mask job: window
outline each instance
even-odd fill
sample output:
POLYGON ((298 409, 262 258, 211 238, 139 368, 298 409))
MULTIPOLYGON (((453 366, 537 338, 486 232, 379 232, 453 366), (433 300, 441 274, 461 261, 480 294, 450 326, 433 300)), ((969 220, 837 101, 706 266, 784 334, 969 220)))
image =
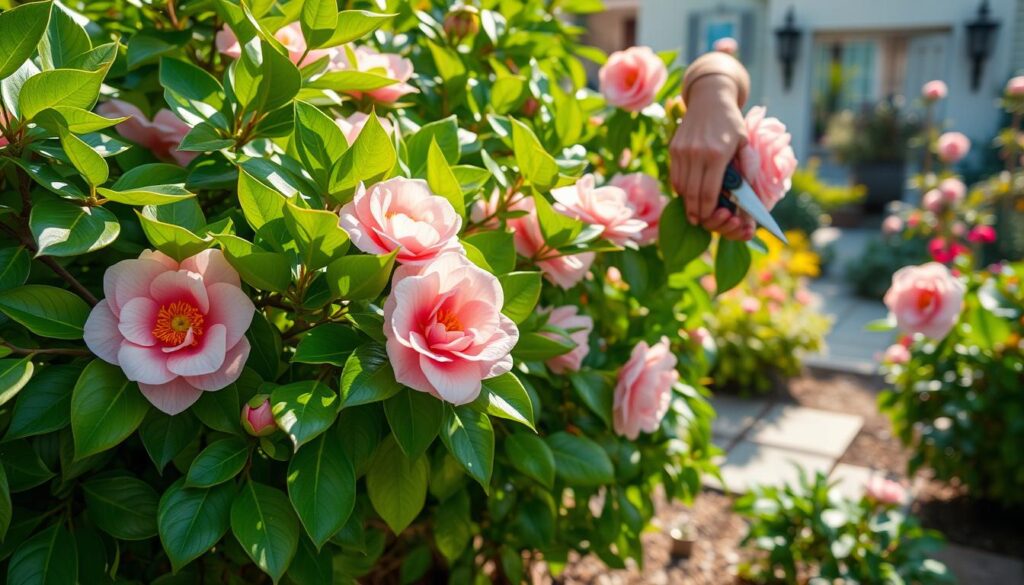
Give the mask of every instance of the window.
POLYGON ((707 52, 713 50, 713 46, 716 41, 723 38, 739 39, 739 20, 736 14, 728 14, 716 15, 718 14, 705 17, 704 22, 704 28, 701 45, 701 52, 707 52))

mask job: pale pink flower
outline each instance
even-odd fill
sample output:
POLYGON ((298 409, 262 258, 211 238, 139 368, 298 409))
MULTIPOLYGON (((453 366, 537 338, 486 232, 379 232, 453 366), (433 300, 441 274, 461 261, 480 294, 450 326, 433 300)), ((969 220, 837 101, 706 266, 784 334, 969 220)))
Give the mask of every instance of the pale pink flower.
POLYGON ((761 294, 763 297, 776 302, 781 303, 785 302, 788 296, 785 290, 779 284, 771 284, 766 286, 761 290, 761 294))
POLYGON ((702 288, 708 293, 713 295, 716 291, 717 285, 716 279, 713 274, 708 274, 701 277, 699 281, 702 288))
POLYGON ((241 415, 241 422, 244 429, 247 433, 253 436, 260 437, 268 436, 276 432, 277 428, 276 422, 272 413, 269 397, 265 394, 255 395, 247 404, 244 404, 241 415))
POLYGON ((907 491, 900 483, 880 476, 874 476, 870 478, 865 486, 865 495, 870 499, 885 505, 898 505, 903 503, 907 496, 907 491))
POLYGON ((600 90, 609 104, 630 111, 639 111, 651 104, 667 80, 667 69, 663 61, 648 47, 637 46, 613 53, 599 71, 600 90))
POLYGON ((942 192, 937 189, 931 189, 922 196, 922 206, 929 211, 936 214, 941 213, 945 207, 946 202, 942 192))
MULTIPOLYGON (((588 315, 579 313, 578 308, 572 304, 560 307, 539 309, 538 313, 542 315, 548 314, 547 325, 561 330, 566 333, 575 345, 574 349, 566 353, 547 360, 546 363, 551 372, 557 374, 578 371, 582 362, 589 353, 589 336, 593 329, 594 325, 592 318, 588 315)), ((554 332, 542 331, 541 335, 557 341, 565 341, 566 336, 554 332)))
POLYGON ((769 210, 786 195, 791 185, 791 179, 797 167, 797 160, 791 145, 791 136, 786 130, 786 126, 776 118, 766 118, 766 108, 758 106, 750 109, 745 119, 748 141, 738 152, 739 169, 741 173, 769 210))
MULTIPOLYGON (((353 145, 355 141, 361 133, 366 124, 370 118, 369 114, 361 112, 356 112, 347 117, 340 116, 335 118, 335 122, 342 131, 349 146, 353 145)), ((378 117, 378 120, 384 131, 390 135, 394 131, 391 122, 386 118, 378 117)))
POLYGON ((952 204, 956 204, 960 202, 966 197, 967 187, 960 179, 951 177, 943 180, 938 184, 938 189, 942 194, 947 203, 952 204))
MULTIPOLYGON (((533 197, 524 197, 507 206, 509 210, 527 212, 523 216, 510 218, 506 224, 513 232, 515 248, 518 254, 527 258, 533 258, 544 248, 544 241, 533 197)), ((540 256, 548 259, 534 261, 549 281, 564 289, 572 288, 587 274, 595 258, 594 252, 587 252, 565 256, 558 255, 550 249, 540 256)))
POLYGON ((894 274, 891 287, 885 295, 884 302, 895 317, 898 328, 908 334, 920 333, 931 338, 940 339, 946 336, 958 320, 963 304, 965 286, 961 281, 954 277, 947 267, 937 262, 932 262, 919 266, 908 266, 901 269, 894 274))
POLYGON ((897 343, 889 346, 885 351, 883 357, 883 361, 888 364, 906 364, 910 359, 910 354, 908 348, 902 344, 897 343))
POLYGON ((92 352, 105 361, 120 366, 129 380, 137 382, 142 394, 159 409, 168 414, 174 415, 188 408, 206 391, 220 390, 238 379, 250 351, 250 344, 244 335, 252 320, 256 307, 241 289, 238 275, 219 250, 206 250, 179 263, 161 253, 146 250, 138 258, 119 262, 107 269, 103 279, 105 298, 94 307, 84 326, 84 341, 92 352))
POLYGON ((610 185, 623 189, 626 193, 628 203, 633 209, 636 218, 646 223, 647 227, 640 233, 637 241, 640 246, 651 244, 657 241, 660 216, 670 200, 662 193, 660 184, 655 178, 641 172, 622 175, 616 175, 609 181, 610 185))
POLYGON ((968 235, 968 240, 973 243, 989 244, 996 242, 996 231, 991 225, 978 225, 971 229, 968 235))
MULTIPOLYGON (((501 201, 502 193, 500 189, 495 187, 489 196, 482 196, 473 202, 470 208, 470 219, 473 223, 478 224, 484 227, 493 229, 498 227, 501 224, 497 215, 501 201)), ((524 196, 521 194, 517 193, 512 195, 511 199, 514 200, 524 196)))
POLYGON ((936 101, 945 98, 948 93, 948 88, 945 82, 940 80, 933 80, 924 84, 922 88, 922 97, 928 101, 936 101))
POLYGON ((605 275, 606 282, 613 288, 624 290, 628 289, 628 284, 624 280, 621 272, 616 266, 609 266, 605 275))
POLYGON ((477 267, 460 254, 447 253, 422 266, 401 266, 396 270, 391 292, 384 306, 384 333, 387 339, 386 349, 398 382, 415 390, 427 393, 455 405, 470 403, 480 395, 481 381, 509 372, 512 366, 511 351, 520 335, 515 324, 501 313, 504 297, 500 283, 493 275, 477 267))
POLYGON ((640 238, 641 234, 648 226, 645 222, 635 217, 635 210, 629 203, 627 193, 621 188, 609 185, 597 188, 594 175, 588 174, 579 179, 575 185, 552 189, 551 194, 556 201, 555 209, 566 215, 580 220, 585 223, 602 227, 601 237, 619 246, 626 246, 640 238))
POLYGON ((794 298, 798 304, 803 305, 810 305, 816 302, 817 300, 816 296, 809 291, 803 288, 798 288, 794 295, 794 298))
POLYGON ((1024 76, 1017 76, 1010 79, 1007 83, 1005 89, 1005 94, 1010 97, 1019 97, 1024 96, 1024 76))
POLYGON ((448 200, 433 193, 425 180, 396 177, 373 185, 368 191, 362 184, 357 188, 354 198, 340 209, 340 225, 348 234, 353 244, 361 251, 374 254, 386 254, 398 249, 397 261, 404 264, 420 264, 430 261, 445 252, 462 250, 457 238, 463 221, 448 200))
MULTIPOLYGON (((297 65, 309 64, 325 56, 333 55, 333 51, 329 49, 313 49, 302 59, 307 47, 299 22, 294 22, 279 29, 274 35, 275 39, 285 48, 291 61, 297 65)), ((228 26, 224 26, 216 35, 215 41, 218 52, 237 60, 241 55, 241 47, 235 34, 228 26)))
POLYGON ((748 314, 752 314, 757 312, 761 307, 761 302, 757 298, 748 296, 742 299, 740 305, 741 309, 748 314))
MULTIPOLYGON (((394 103, 404 96, 411 93, 418 93, 417 89, 408 83, 414 72, 412 61, 396 54, 381 53, 368 46, 356 46, 351 52, 355 59, 355 63, 350 62, 349 51, 342 49, 335 52, 331 67, 336 70, 352 70, 375 73, 396 81, 396 83, 377 89, 366 91, 366 95, 378 102, 387 104, 394 103)), ((358 99, 364 92, 355 91, 347 92, 358 99)))
POLYGON ((903 220, 897 215, 891 215, 886 217, 882 224, 882 233, 889 235, 897 234, 903 231, 904 224, 903 220))
POLYGON ((186 167, 200 153, 177 150, 183 138, 193 129, 173 114, 170 110, 164 109, 159 110, 151 122, 139 108, 132 104, 121 100, 111 99, 99 105, 96 109, 99 114, 109 117, 130 117, 116 126, 118 133, 126 139, 153 153, 158 158, 167 162, 173 162, 186 167))
POLYGON ((734 38, 730 37, 718 38, 713 44, 712 47, 714 51, 723 53, 734 56, 738 53, 739 47, 738 41, 734 38))
POLYGON ((672 387, 680 378, 676 370, 677 358, 672 354, 668 338, 663 336, 660 341, 652 346, 643 341, 639 342, 633 349, 629 359, 619 372, 613 400, 613 426, 616 433, 634 441, 641 432, 652 433, 657 431, 661 421, 670 406, 672 387))
POLYGON ((969 138, 960 132, 946 132, 939 137, 937 141, 937 154, 942 161, 948 164, 955 164, 964 158, 970 150, 971 146, 971 142, 969 138))

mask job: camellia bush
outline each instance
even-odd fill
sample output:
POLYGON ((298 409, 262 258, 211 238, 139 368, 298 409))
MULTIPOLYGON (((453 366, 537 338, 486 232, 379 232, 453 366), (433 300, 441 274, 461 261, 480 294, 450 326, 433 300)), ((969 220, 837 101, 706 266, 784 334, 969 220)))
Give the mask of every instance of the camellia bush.
MULTIPOLYGON (((712 304, 698 280, 712 235, 687 223, 681 201, 668 198, 667 146, 682 114, 675 56, 637 47, 608 57, 579 43, 571 14, 600 8, 589 0, 498 2, 453 7, 444 2, 113 0, 106 2, 34 2, 0 13, 0 198, 0 365, 0 556, 8 583, 332 583, 370 581, 520 582, 539 559, 556 574, 571 552, 594 553, 614 568, 642 556, 640 535, 654 513, 654 493, 690 500, 712 467, 704 351, 695 340, 712 304), (585 89, 584 58, 601 63, 601 93, 585 89)), ((743 172, 753 183, 784 191, 773 140, 761 113, 752 124, 743 172)), ((751 261, 747 243, 720 241, 712 267, 722 292, 741 281, 751 261)))

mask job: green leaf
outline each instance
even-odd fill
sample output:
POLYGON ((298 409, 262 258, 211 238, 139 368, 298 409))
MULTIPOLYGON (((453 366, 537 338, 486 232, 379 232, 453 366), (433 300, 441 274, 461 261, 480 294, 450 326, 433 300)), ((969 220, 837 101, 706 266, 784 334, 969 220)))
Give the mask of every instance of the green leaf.
POLYGON ((489 266, 493 268, 496 274, 506 274, 515 269, 516 255, 512 233, 505 231, 489 230, 467 235, 463 240, 481 253, 489 266))
POLYGON ((194 197, 195 195, 180 185, 152 185, 147 187, 125 191, 119 191, 102 187, 97 189, 98 193, 110 200, 129 205, 162 205, 194 197))
POLYGON ((149 404, 139 391, 137 385, 126 378, 120 368, 97 359, 89 363, 83 371, 74 388, 72 396, 71 423, 75 446, 75 460, 112 448, 124 440, 140 425, 148 410, 149 404))
POLYGON ((147 483, 137 478, 123 475, 92 478, 82 485, 84 495, 90 518, 100 529, 121 540, 145 540, 157 535, 157 512, 159 497, 155 490, 147 483))
POLYGON ((310 48, 319 48, 331 38, 338 23, 338 10, 336 0, 308 0, 303 3, 300 21, 301 27, 305 41, 310 48))
POLYGON ((343 368, 347 359, 360 344, 363 339, 352 327, 336 323, 327 323, 316 327, 307 332, 300 341, 292 358, 292 362, 312 364, 331 364, 343 368))
POLYGON ((427 482, 429 474, 429 465, 425 456, 410 460, 391 437, 380 444, 376 451, 366 479, 367 491, 373 507, 395 534, 399 534, 414 521, 424 507, 427 491, 427 482))
POLYGON ((257 289, 273 292, 283 293, 288 290, 292 280, 291 267, 291 261, 287 255, 274 252, 268 252, 239 237, 225 234, 220 234, 214 236, 229 263, 237 270, 244 281, 257 289))
POLYGON ((38 371, 19 393, 5 438, 7 440, 57 431, 70 424, 70 410, 72 391, 81 372, 81 367, 69 365, 51 365, 38 371))
POLYGON ((567 245, 576 240, 586 226, 580 221, 557 212, 547 200, 541 195, 537 194, 533 196, 537 212, 541 231, 547 245, 552 248, 559 248, 567 245))
POLYGON ((612 428, 613 401, 614 393, 612 384, 605 376, 598 372, 590 370, 584 370, 570 375, 570 382, 584 404, 592 411, 599 416, 608 428, 612 428))
POLYGON ((52 3, 51 8, 51 14, 46 33, 41 38, 38 52, 44 69, 63 68, 68 68, 70 63, 77 57, 92 50, 92 45, 88 35, 84 28, 76 22, 69 10, 59 3, 52 3))
POLYGON ((175 572, 191 561, 210 550, 227 531, 235 492, 234 483, 225 483, 209 488, 185 488, 185 478, 180 478, 165 491, 159 502, 157 522, 161 542, 175 572))
POLYGON ((227 137, 227 134, 208 122, 200 122, 191 129, 181 141, 178 146, 178 151, 205 152, 212 152, 231 147, 236 143, 235 139, 227 137))
POLYGON ((378 182, 390 172, 397 162, 397 154, 391 138, 381 125, 375 113, 371 114, 359 135, 334 168, 331 175, 331 194, 340 201, 344 199, 339 195, 352 193, 359 183, 372 184, 378 182))
POLYGON ((701 227, 690 224, 686 216, 684 203, 681 198, 676 197, 671 200, 662 213, 658 224, 667 228, 659 231, 659 238, 658 245, 668 273, 674 273, 682 271, 690 262, 698 257, 707 249, 711 239, 711 233, 701 227))
POLYGON ((315 89, 325 89, 343 93, 350 91, 370 91, 396 84, 397 80, 376 73, 351 70, 342 70, 340 71, 329 71, 306 83, 306 88, 315 89))
POLYGON ((447 162, 444 155, 436 141, 432 141, 429 148, 426 168, 427 180, 431 191, 447 199, 458 215, 465 218, 465 201, 458 181, 447 162))
POLYGON ((331 388, 317 381, 308 380, 276 387, 271 394, 272 411, 278 424, 291 438, 296 450, 303 445, 328 429, 338 414, 338 396, 331 388))
POLYGON ((508 372, 499 376, 483 380, 481 395, 472 403, 474 408, 493 416, 517 422, 535 430, 534 421, 533 404, 523 385, 514 374, 508 372))
POLYGON ((94 187, 105 183, 109 176, 109 168, 103 157, 81 139, 63 127, 59 133, 60 141, 65 153, 72 164, 79 172, 89 185, 94 187))
POLYGON ((184 227, 161 221, 152 217, 147 208, 143 213, 136 212, 146 236, 150 243, 156 248, 179 262, 208 248, 214 239, 210 237, 202 238, 184 227))
POLYGON ((86 71, 74 69, 59 69, 41 72, 27 79, 23 85, 19 97, 19 107, 24 120, 31 120, 42 111, 57 106, 65 106, 91 110, 99 95, 100 87, 106 72, 106 68, 93 71, 86 71))
POLYGON ((44 255, 61 257, 81 255, 104 247, 114 242, 120 233, 120 225, 116 217, 108 210, 101 207, 82 206, 63 199, 51 197, 41 199, 33 205, 29 220, 29 227, 38 246, 38 255, 44 255))
POLYGON ((384 402, 384 409, 389 425, 400 448, 409 458, 414 459, 424 454, 439 432, 445 407, 439 399, 426 393, 405 388, 384 402))
POLYGON ((0 405, 5 404, 17 395, 22 388, 29 382, 32 377, 34 370, 34 366, 29 356, 21 359, 4 359, 0 360, 0 405))
POLYGON ((181 47, 191 39, 191 31, 187 30, 183 31, 159 30, 148 34, 144 32, 132 35, 128 40, 126 53, 128 70, 133 70, 181 47))
POLYGON ((0 79, 8 77, 17 70, 31 57, 48 26, 51 8, 51 1, 30 3, 7 10, 0 14, 0 79))
POLYGON ((348 148, 345 136, 336 122, 318 108, 298 100, 295 104, 294 127, 293 133, 295 146, 303 165, 324 192, 329 191, 331 171, 334 165, 348 148))
POLYGON ((737 286, 746 275, 751 263, 751 255, 746 242, 741 242, 720 238, 716 253, 714 266, 717 285, 716 294, 721 294, 737 286))
POLYGON ((429 151, 432 143, 436 142, 449 165, 455 165, 459 162, 460 154, 459 130, 457 117, 454 115, 425 124, 407 140, 408 162, 414 176, 424 176, 427 167, 429 151))
POLYGON ((239 202, 246 220, 254 230, 259 230, 265 225, 277 219, 283 219, 287 198, 277 191, 269 187, 257 179, 243 168, 239 168, 238 185, 238 194, 239 202))
POLYGON ((27 439, 20 439, 0 444, 0 453, 7 476, 10 490, 13 493, 29 490, 53 478, 55 474, 46 466, 33 446, 27 439))
POLYGON ((379 344, 371 343, 358 347, 347 360, 341 378, 341 392, 343 408, 385 400, 399 392, 403 388, 396 380, 384 347, 379 344))
POLYGON ((24 284, 28 278, 31 267, 31 260, 25 247, 10 247, 0 249, 0 291, 6 290, 20 286, 24 284))
POLYGON ((330 585, 334 584, 333 573, 333 553, 330 549, 317 552, 316 548, 306 539, 301 539, 295 556, 286 574, 286 582, 295 585, 330 585))
MULTIPOLYGON (((205 425, 217 431, 239 435, 245 435, 240 423, 240 414, 243 404, 251 398, 262 383, 260 376, 247 366, 242 372, 238 380, 217 392, 204 392, 197 402, 190 409, 205 425)), ((254 319, 254 323, 266 323, 265 319, 261 316, 254 319)))
POLYGON ((294 238, 300 253, 300 260, 309 270, 318 270, 345 253, 349 246, 349 236, 339 225, 338 215, 329 211, 300 208, 289 203, 283 208, 286 227, 294 238))
POLYGON ((88 304, 75 294, 63 289, 46 285, 30 284, 0 292, 0 311, 38 335, 50 338, 73 340, 82 338, 84 324, 90 311, 88 304))
POLYGON ((249 458, 250 450, 249 441, 240 437, 230 437, 213 442, 200 452, 192 462, 188 470, 185 483, 186 487, 210 487, 227 481, 235 477, 241 472, 249 458))
POLYGON ((0 465, 0 541, 4 540, 9 530, 13 514, 13 507, 11 499, 10 490, 6 474, 2 465, 0 465))
POLYGON ((588 438, 569 434, 565 432, 558 432, 546 437, 546 441, 554 456, 557 475, 570 486, 593 487, 614 482, 614 468, 608 456, 600 446, 588 438))
POLYGON ((233 64, 235 96, 247 112, 268 113, 290 102, 296 96, 301 84, 301 77, 299 71, 289 58, 276 50, 271 45, 262 39, 255 38, 251 41, 243 44, 240 58, 233 64))
POLYGON ((58 522, 41 531, 20 545, 12 556, 9 563, 6 582, 10 585, 77 585, 78 561, 74 538, 64 527, 62 523, 58 522))
POLYGON ((382 255, 375 255, 355 254, 342 257, 328 264, 326 273, 327 283, 334 297, 349 301, 360 300, 372 300, 378 297, 390 281, 392 271, 399 249, 397 249, 390 254, 382 255))
POLYGON ((342 528, 354 509, 356 497, 356 477, 352 464, 334 435, 324 433, 300 449, 289 463, 287 480, 288 494, 294 508, 311 539, 319 550, 327 540, 342 528))
POLYGON ((553 453, 546 443, 540 437, 526 433, 519 432, 508 437, 505 441, 505 451, 508 458, 514 468, 521 473, 535 480, 548 489, 553 488, 555 473, 555 461, 553 453))
POLYGON ((504 295, 504 303, 502 309, 502 313, 518 324, 533 314, 540 296, 542 281, 540 272, 511 272, 511 273, 499 275, 498 280, 502 287, 504 295))
POLYGON ((381 26, 396 15, 392 14, 375 13, 361 10, 345 10, 339 12, 337 16, 337 25, 331 37, 319 46, 326 47, 333 47, 361 39, 381 26))
POLYGON ((197 437, 201 427, 197 419, 187 411, 172 416, 153 410, 149 414, 139 430, 139 434, 145 449, 156 466, 158 472, 162 474, 163 468, 197 437))
POLYGON ((531 129, 525 124, 511 117, 513 146, 517 163, 524 178, 538 190, 545 191, 555 185, 558 179, 558 167, 554 158, 544 148, 531 129))
POLYGON ((445 500, 438 507, 435 512, 434 539, 438 549, 450 564, 460 557, 472 538, 472 528, 470 499, 468 493, 464 490, 458 492, 445 500))
POLYGON ((232 532, 246 553, 259 568, 272 577, 275 584, 280 580, 296 553, 299 539, 299 523, 286 496, 280 490, 248 480, 232 503, 230 513, 230 521, 232 532))
POLYGON ((160 62, 159 81, 164 90, 165 101, 177 116, 192 127, 209 120, 216 128, 227 129, 227 121, 221 112, 224 105, 224 92, 219 81, 203 69, 186 62, 162 56, 160 62))
POLYGON ((60 125, 64 126, 70 131, 76 134, 85 134, 99 131, 114 126, 128 119, 128 117, 108 118, 78 107, 62 106, 55 106, 39 113, 36 117, 36 122, 57 134, 60 125))
POLYGON ((505 76, 497 79, 491 89, 491 105, 495 112, 502 115, 507 114, 517 109, 523 101, 528 95, 528 89, 527 82, 522 76, 505 76))
POLYGON ((442 441, 456 460, 464 467, 468 474, 482 485, 486 493, 489 491, 489 484, 493 468, 494 450, 494 433, 489 417, 479 412, 468 406, 455 406, 446 408, 441 433, 442 441))

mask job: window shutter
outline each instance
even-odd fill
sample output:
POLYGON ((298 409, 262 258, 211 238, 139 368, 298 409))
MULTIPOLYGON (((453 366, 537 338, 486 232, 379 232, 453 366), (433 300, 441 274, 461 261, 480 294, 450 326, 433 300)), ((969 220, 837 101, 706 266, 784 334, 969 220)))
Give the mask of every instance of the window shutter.
POLYGON ((689 15, 688 24, 688 36, 687 40, 688 60, 691 62, 700 55, 701 38, 699 38, 700 30, 700 22, 701 18, 700 14, 693 13, 689 15))

